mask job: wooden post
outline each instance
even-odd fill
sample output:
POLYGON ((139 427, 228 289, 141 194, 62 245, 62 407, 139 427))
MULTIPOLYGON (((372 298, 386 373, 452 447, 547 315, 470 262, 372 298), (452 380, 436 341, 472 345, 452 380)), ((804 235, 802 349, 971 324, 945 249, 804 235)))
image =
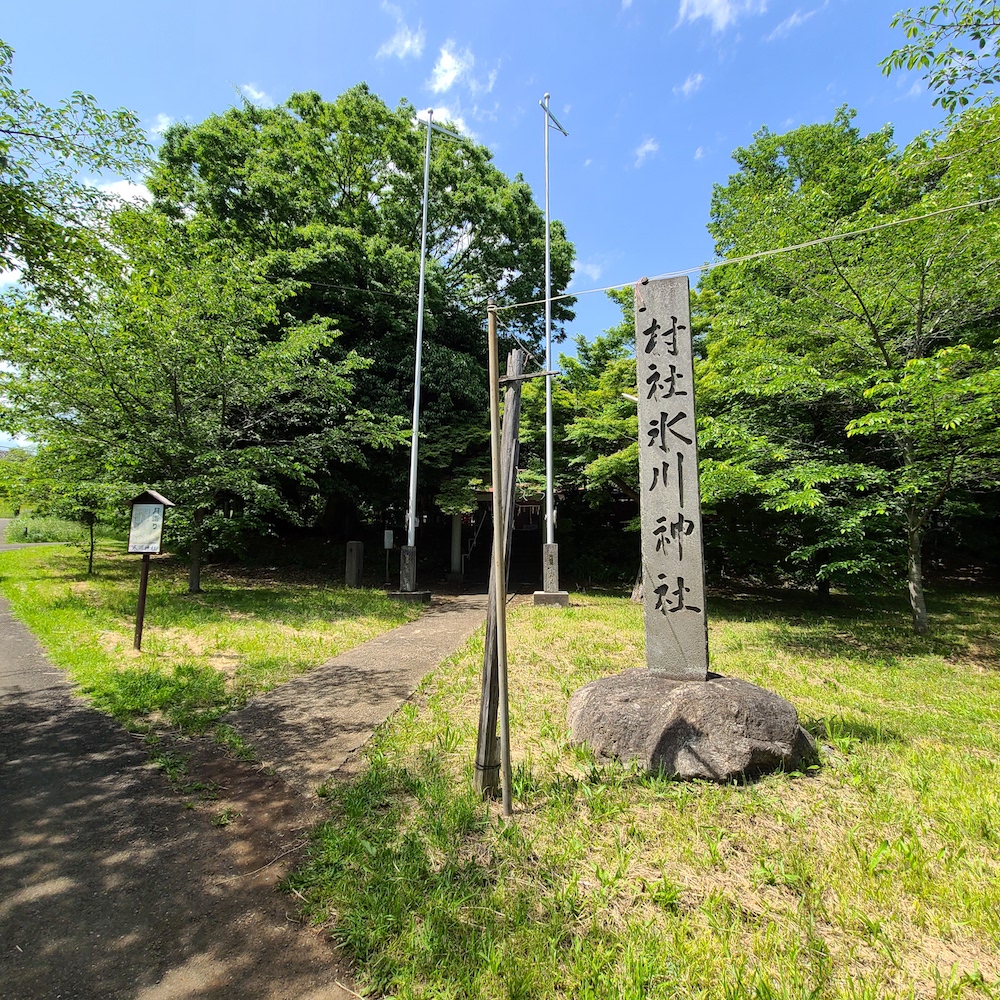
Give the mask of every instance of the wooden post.
MULTIPOLYGON (((501 757, 497 733, 499 693, 497 638, 497 610, 495 580, 495 568, 491 568, 486 638, 484 652, 480 717, 475 763, 474 788, 484 797, 497 797, 501 789, 500 777, 501 757)), ((502 495, 504 518, 504 567, 508 566, 512 541, 519 451, 519 422, 521 399, 521 381, 512 381, 505 396, 501 437, 502 495)), ((526 357, 525 352, 516 349, 509 354, 507 364, 507 377, 522 376, 526 357)))
POLYGON ((142 555, 142 563, 135 632, 134 639, 134 650, 140 650, 143 630, 150 560, 149 553, 142 555))
POLYGON ((507 675, 506 616, 506 578, 504 552, 504 515, 502 501, 502 468, 500 443, 499 368, 496 305, 491 297, 488 307, 489 388, 491 435, 491 457, 493 508, 493 565, 496 614, 497 668, 498 685, 503 812, 505 817, 512 816, 507 675))

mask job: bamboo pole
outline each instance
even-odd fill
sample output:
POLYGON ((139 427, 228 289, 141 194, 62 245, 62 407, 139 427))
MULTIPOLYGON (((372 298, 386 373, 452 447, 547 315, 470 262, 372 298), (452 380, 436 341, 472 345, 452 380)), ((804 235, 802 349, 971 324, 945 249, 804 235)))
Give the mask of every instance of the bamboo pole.
MULTIPOLYGON (((499 695, 497 663, 495 574, 491 568, 489 583, 489 596, 486 637, 484 648, 480 717, 475 760, 474 789, 484 797, 500 798, 500 749, 497 734, 499 695)), ((525 351, 517 349, 508 354, 506 374, 508 387, 505 394, 501 431, 501 448, 505 564, 508 568, 512 543, 519 448, 518 436, 523 372, 526 356, 525 351)))
POLYGON ((512 817, 507 672, 506 610, 506 579, 504 553, 504 522, 502 498, 502 470, 500 440, 499 385, 499 365, 496 308, 495 300, 491 298, 488 304, 489 381, 490 404, 493 516, 493 566, 495 585, 497 616, 497 676, 498 680, 503 812, 505 817, 512 817))

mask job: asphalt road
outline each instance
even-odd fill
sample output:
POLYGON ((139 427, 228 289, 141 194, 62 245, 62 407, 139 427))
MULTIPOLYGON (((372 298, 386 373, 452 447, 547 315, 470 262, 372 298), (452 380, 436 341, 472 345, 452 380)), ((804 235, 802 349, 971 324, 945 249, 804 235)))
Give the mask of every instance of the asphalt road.
POLYGON ((257 699, 230 719, 273 771, 228 759, 207 741, 178 748, 191 758, 185 780, 197 779, 214 789, 215 802, 176 789, 151 765, 144 745, 109 718, 87 708, 0 597, 0 1000, 45 998, 167 1000, 206 998, 249 1000, 347 1000, 350 971, 321 934, 294 922, 295 903, 274 890, 279 879, 300 858, 307 832, 323 815, 314 788, 337 770, 349 771, 372 730, 410 697, 422 678, 462 643, 485 619, 485 596, 438 597, 419 619, 375 639, 257 699), (238 818, 224 827, 213 823, 223 808, 238 818))
POLYGON ((322 937, 288 918, 295 907, 273 888, 284 866, 268 862, 304 841, 304 831, 317 817, 280 782, 233 762, 242 772, 215 769, 223 794, 238 800, 246 818, 226 827, 213 826, 214 803, 192 808, 151 764, 144 746, 109 718, 89 709, 47 659, 32 635, 11 615, 8 603, 0 598, 0 999, 15 1000, 42 998, 169 1000, 176 998, 315 998, 348 998, 351 994, 337 983, 348 979, 342 964, 322 937))

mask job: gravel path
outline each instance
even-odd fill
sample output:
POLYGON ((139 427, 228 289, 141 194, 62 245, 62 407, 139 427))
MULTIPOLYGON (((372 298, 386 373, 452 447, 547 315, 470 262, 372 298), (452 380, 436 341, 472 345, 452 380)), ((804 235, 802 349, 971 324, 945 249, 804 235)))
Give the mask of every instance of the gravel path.
POLYGON ((202 785, 180 793, 151 765, 143 745, 108 718, 86 707, 0 598, 0 999, 48 998, 170 1000, 178 997, 312 1000, 349 998, 350 969, 319 934, 294 921, 294 903, 273 890, 276 883, 299 858, 307 830, 322 816, 313 788, 350 758, 375 726, 411 695, 419 680, 483 621, 485 601, 455 599, 432 607, 420 618, 261 698, 230 720, 278 766, 279 775, 224 757, 206 741, 185 742, 183 752, 192 755, 183 779, 202 785), (225 813, 236 818, 226 825, 216 825, 225 813))

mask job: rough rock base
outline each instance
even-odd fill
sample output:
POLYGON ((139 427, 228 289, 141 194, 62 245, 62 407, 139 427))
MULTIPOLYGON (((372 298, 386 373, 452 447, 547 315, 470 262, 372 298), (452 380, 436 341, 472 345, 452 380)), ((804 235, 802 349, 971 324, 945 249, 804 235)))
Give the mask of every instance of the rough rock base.
POLYGON ((707 681, 675 681, 641 668, 593 681, 573 694, 566 712, 573 742, 588 744, 600 760, 636 761, 649 773, 663 773, 685 779, 698 778, 726 782, 743 777, 754 777, 777 769, 793 770, 805 767, 818 759, 814 741, 799 724, 795 708, 780 696, 743 680, 710 674, 707 681))

